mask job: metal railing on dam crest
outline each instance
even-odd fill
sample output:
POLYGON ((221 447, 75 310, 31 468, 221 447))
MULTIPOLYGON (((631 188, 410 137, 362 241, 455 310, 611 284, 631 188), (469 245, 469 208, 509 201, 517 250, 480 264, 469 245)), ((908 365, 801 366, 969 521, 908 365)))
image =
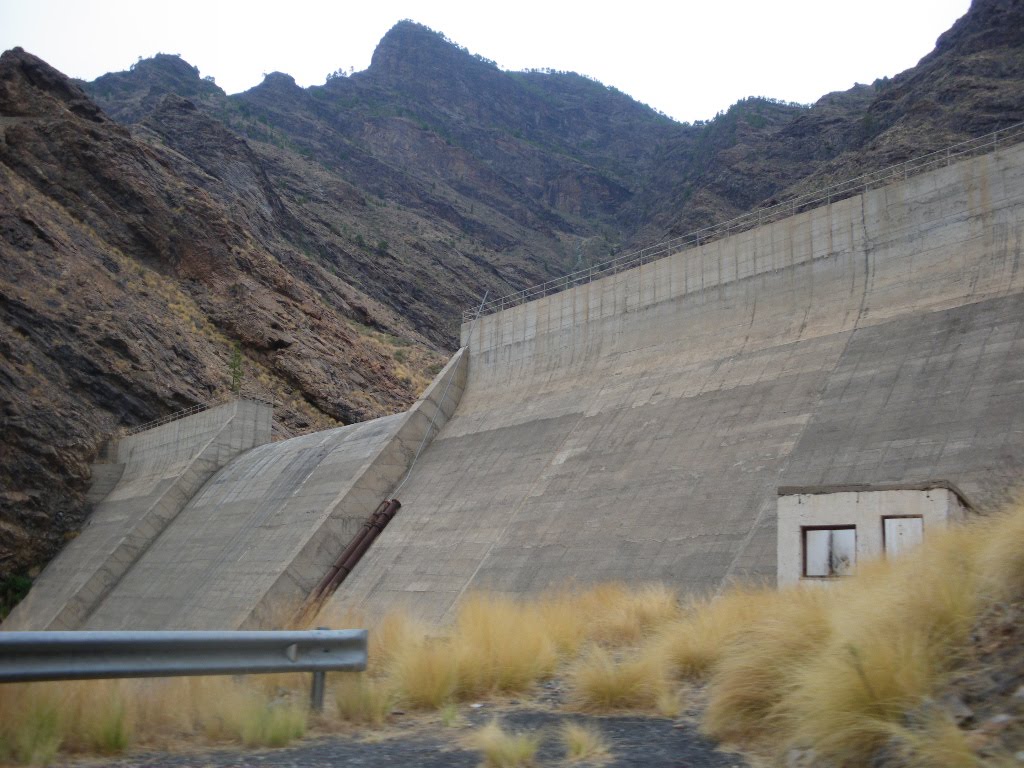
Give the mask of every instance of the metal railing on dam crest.
POLYGON ((625 271, 691 247, 698 246, 779 220, 816 207, 860 194, 867 190, 887 185, 949 164, 956 160, 987 153, 1024 140, 1024 123, 1017 124, 906 161, 855 177, 773 205, 756 209, 740 216, 634 251, 623 254, 605 262, 482 303, 463 312, 463 324, 477 317, 502 311, 610 275, 625 271))

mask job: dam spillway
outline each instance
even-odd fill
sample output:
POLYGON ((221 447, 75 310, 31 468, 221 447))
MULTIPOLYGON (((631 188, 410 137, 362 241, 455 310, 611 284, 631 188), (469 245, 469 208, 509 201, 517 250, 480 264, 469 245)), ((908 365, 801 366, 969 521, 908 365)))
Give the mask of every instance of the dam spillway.
POLYGON ((49 617, 65 616, 67 628, 190 628, 259 626, 277 605, 302 602, 344 545, 344 531, 400 486, 402 508, 331 601, 330 608, 367 614, 403 607, 426 619, 443 621, 466 590, 486 589, 519 595, 567 583, 662 581, 688 592, 710 592, 729 579, 774 580, 777 566, 775 512, 779 488, 954 483, 981 511, 999 504, 1021 478, 1024 454, 1024 144, 959 162, 477 319, 462 326, 462 349, 411 413, 272 444, 241 446, 130 548, 130 555, 108 565, 85 600, 56 587, 56 576, 115 552, 105 520, 126 519, 130 472, 97 508, 92 525, 53 562, 3 628, 58 628, 49 617), (420 444, 426 446, 403 481, 420 444), (60 608, 74 597, 75 611, 60 608))

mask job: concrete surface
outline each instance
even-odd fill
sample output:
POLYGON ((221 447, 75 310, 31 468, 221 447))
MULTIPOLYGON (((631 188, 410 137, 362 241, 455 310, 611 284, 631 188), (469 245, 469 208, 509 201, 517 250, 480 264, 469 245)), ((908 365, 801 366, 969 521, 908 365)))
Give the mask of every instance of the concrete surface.
POLYGON ((466 371, 464 356, 457 353, 409 412, 261 446, 237 457, 198 491, 176 519, 99 603, 82 626, 88 629, 160 629, 249 628, 272 625, 288 619, 324 575, 364 521, 401 480, 420 444, 443 426, 460 399, 466 371))
POLYGON ((776 578, 776 491, 779 486, 947 478, 990 507, 1017 481, 1024 464, 1024 275, 1019 268, 1024 241, 1024 146, 1015 146, 872 191, 481 319, 462 328, 471 363, 466 391, 455 415, 423 456, 401 496, 403 509, 335 597, 333 607, 378 612, 401 605, 428 619, 443 620, 466 589, 488 588, 518 595, 569 582, 662 580, 691 592, 713 591, 727 578, 776 578))
MULTIPOLYGON (((1018 222, 1015 237, 1006 249, 1007 263, 1003 278, 1007 296, 980 296, 980 300, 959 307, 903 316, 881 324, 861 328, 854 333, 830 376, 814 412, 779 480, 782 486, 843 485, 853 483, 905 483, 941 479, 952 482, 979 511, 989 511, 1005 501, 1020 482, 1024 465, 1024 295, 1018 293, 1019 265, 1024 238, 1018 222)), ((966 269, 950 276, 967 289, 976 276, 966 269)))
POLYGON ((93 507, 104 500, 114 490, 124 474, 125 467, 124 463, 92 463, 91 468, 91 481, 89 490, 86 495, 86 501, 93 507))
MULTIPOLYGON (((257 401, 239 400, 119 440, 111 466, 118 477, 113 490, 98 503, 80 535, 69 543, 43 571, 26 597, 3 623, 3 630, 79 630, 90 612, 103 600, 118 581, 142 557, 162 531, 174 520, 189 500, 214 473, 239 454, 270 439, 272 406, 257 401)), ((110 478, 102 477, 99 482, 106 485, 110 478)))
POLYGON ((778 584, 782 586, 803 582, 818 584, 831 583, 834 579, 811 576, 805 572, 807 543, 804 529, 852 525, 856 544, 856 563, 893 555, 897 549, 904 551, 915 542, 885 541, 886 518, 918 520, 923 537, 965 518, 966 511, 956 492, 947 488, 932 487, 928 488, 892 488, 877 490, 791 493, 779 496, 777 503, 778 584))

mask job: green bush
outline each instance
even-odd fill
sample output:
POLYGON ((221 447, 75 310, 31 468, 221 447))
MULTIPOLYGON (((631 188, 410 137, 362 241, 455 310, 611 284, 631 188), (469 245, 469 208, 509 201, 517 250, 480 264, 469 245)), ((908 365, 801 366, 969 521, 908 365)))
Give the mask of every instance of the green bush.
POLYGON ((0 580, 0 620, 4 619, 17 604, 23 599, 30 589, 32 581, 27 575, 16 574, 0 580))

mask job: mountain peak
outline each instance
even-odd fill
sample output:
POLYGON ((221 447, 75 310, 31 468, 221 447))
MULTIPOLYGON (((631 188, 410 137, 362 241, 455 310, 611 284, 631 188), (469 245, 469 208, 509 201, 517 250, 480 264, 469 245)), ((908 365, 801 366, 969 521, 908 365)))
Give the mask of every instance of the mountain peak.
POLYGON ((369 71, 378 76, 382 76, 390 80, 401 79, 421 80, 425 77, 447 79, 456 71, 477 67, 498 70, 495 63, 480 56, 476 56, 441 33, 412 20, 402 20, 393 26, 380 41, 372 57, 369 71))
POLYGON ((264 75, 264 78, 259 87, 268 87, 294 89, 298 88, 294 77, 289 74, 277 71, 275 71, 264 75))
POLYGON ((198 102, 212 98, 224 97, 224 91, 216 85, 212 78, 202 78, 198 69, 176 54, 158 53, 151 58, 141 59, 128 70, 103 75, 91 84, 89 90, 108 110, 115 119, 124 122, 137 122, 153 110, 163 97, 171 93, 198 102))
POLYGON ((955 49, 962 54, 969 54, 1001 48, 1017 48, 1024 42, 1024 7, 1016 0, 973 0, 967 12, 938 38, 935 50, 922 61, 939 56, 947 51, 955 49))
POLYGON ((0 113, 7 115, 41 115, 66 110, 95 122, 104 122, 106 119, 102 112, 89 98, 84 91, 64 74, 34 55, 16 47, 0 55, 0 113))
POLYGON ((200 79, 199 69, 186 61, 178 54, 170 54, 158 53, 149 58, 141 59, 129 69, 141 75, 158 75, 164 77, 171 77, 184 81, 196 81, 200 79))

